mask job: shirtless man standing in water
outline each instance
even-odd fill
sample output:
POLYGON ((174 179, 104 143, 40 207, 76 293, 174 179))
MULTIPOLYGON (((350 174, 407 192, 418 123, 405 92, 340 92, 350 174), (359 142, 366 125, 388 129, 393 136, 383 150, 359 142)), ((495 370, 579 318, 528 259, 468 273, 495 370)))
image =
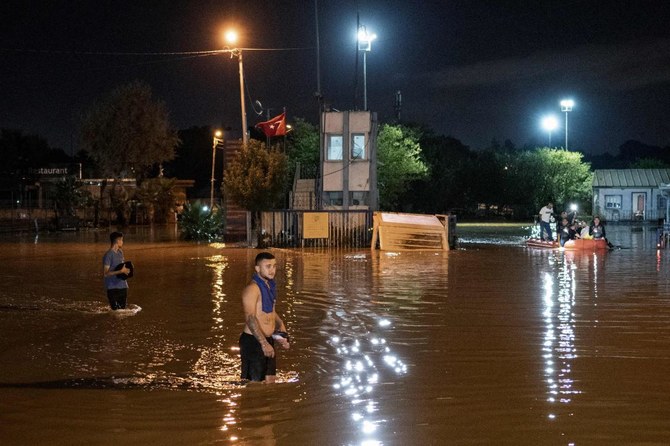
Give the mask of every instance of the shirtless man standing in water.
POLYGON ((255 273, 250 284, 243 290, 242 299, 246 325, 239 341, 241 360, 241 378, 259 382, 274 383, 276 379, 276 357, 274 347, 275 343, 285 349, 289 348, 288 337, 284 323, 275 311, 276 289, 274 278, 276 273, 276 259, 270 252, 262 252, 255 257, 255 273))

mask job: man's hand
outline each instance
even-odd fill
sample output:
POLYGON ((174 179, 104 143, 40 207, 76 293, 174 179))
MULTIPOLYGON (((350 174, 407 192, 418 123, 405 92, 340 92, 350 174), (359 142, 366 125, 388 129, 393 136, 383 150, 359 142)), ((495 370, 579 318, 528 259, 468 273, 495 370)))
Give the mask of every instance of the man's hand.
POLYGON ((275 357, 275 351, 273 347, 266 341, 266 342, 261 343, 264 356, 271 358, 275 357))
POLYGON ((278 343, 281 348, 284 349, 288 350, 290 346, 289 341, 285 338, 281 337, 279 338, 275 338, 275 342, 278 343))

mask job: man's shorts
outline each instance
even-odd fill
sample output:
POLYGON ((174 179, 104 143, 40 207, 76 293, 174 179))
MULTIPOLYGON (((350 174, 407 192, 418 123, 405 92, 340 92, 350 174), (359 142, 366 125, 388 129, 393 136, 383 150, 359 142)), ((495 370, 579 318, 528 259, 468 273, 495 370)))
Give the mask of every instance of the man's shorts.
MULTIPOLYGON (((241 358, 241 378, 253 381, 264 381, 267 375, 273 376, 276 375, 276 357, 271 358, 264 356, 261 345, 253 335, 243 332, 240 337, 239 342, 241 358)), ((274 347, 274 341, 271 336, 265 339, 274 347)))

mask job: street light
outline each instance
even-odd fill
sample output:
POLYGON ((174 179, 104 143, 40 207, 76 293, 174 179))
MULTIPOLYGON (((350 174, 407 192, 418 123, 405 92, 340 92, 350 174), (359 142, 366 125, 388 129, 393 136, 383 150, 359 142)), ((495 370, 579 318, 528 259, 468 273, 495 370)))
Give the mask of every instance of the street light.
MULTIPOLYGON (((231 59, 234 55, 238 57, 239 67, 240 91, 241 116, 242 122, 242 137, 243 145, 247 145, 248 141, 247 130, 247 123, 245 107, 244 82, 243 57, 241 49, 237 48, 227 49, 231 54, 231 59)), ((225 41, 232 46, 237 43, 238 35, 235 30, 227 30, 224 35, 225 41)))
POLYGON ((568 150, 568 112, 572 111, 575 102, 571 99, 565 99, 560 101, 561 111, 565 113, 565 150, 568 150))
POLYGON ((222 131, 217 130, 214 135, 213 139, 212 154, 211 182, 210 187, 210 210, 211 208, 213 211, 214 197, 215 170, 215 159, 216 149, 218 144, 223 142, 222 131))
POLYGON ((368 110, 367 101, 367 71, 366 67, 367 57, 367 53, 371 51, 371 47, 372 41, 376 39, 376 34, 369 34, 366 29, 365 25, 361 25, 358 29, 358 51, 363 51, 363 60, 364 94, 364 110, 367 111, 368 110))
POLYGON ((548 115, 550 116, 545 116, 542 120, 542 126, 544 130, 548 131, 549 137, 549 147, 551 147, 551 137, 552 133, 558 126, 558 122, 557 118, 553 115, 548 115))

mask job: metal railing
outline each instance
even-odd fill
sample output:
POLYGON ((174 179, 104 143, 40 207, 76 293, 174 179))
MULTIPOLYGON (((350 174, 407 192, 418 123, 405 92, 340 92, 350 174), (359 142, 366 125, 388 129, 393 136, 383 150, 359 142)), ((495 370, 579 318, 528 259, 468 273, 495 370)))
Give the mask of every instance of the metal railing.
POLYGON ((372 216, 372 211, 366 210, 334 210, 314 211, 292 210, 275 210, 262 212, 260 225, 262 241, 267 247, 318 247, 359 248, 369 247, 371 242, 373 225, 372 216), (304 213, 317 212, 327 215, 328 238, 304 238, 304 213))

